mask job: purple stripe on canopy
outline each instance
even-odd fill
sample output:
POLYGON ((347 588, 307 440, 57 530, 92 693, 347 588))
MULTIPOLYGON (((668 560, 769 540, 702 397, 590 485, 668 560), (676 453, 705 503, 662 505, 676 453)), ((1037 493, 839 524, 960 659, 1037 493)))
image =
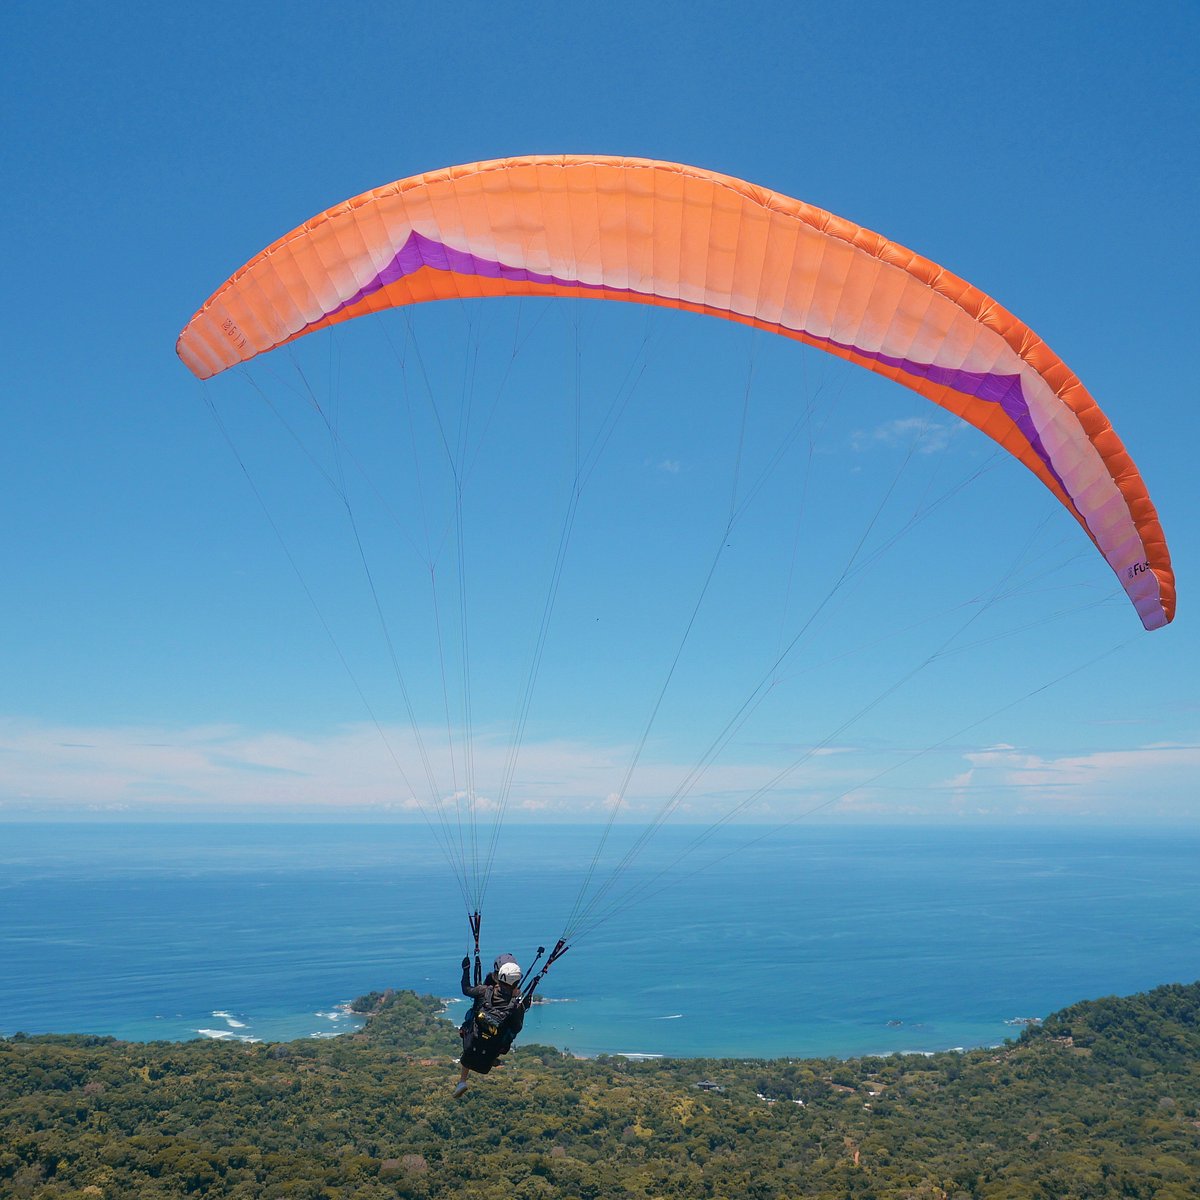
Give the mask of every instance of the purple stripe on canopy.
POLYGON ((332 316, 391 284, 425 267, 454 273, 543 284, 549 286, 568 286, 600 289, 605 285, 582 283, 507 265, 494 260, 485 259, 465 251, 457 250, 414 231, 389 263, 354 294, 331 310, 326 316, 332 316))

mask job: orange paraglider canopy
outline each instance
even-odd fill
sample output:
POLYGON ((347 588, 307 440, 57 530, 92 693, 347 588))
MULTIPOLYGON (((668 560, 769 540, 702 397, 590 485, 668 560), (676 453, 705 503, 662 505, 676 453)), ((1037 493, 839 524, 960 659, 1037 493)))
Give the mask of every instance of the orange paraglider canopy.
POLYGON ((1033 472, 1078 520, 1113 569, 1148 630, 1168 624, 1175 612, 1175 582, 1161 525, 1138 470, 1089 392, 1039 337, 987 295, 936 264, 850 221, 761 187, 695 167, 643 159, 561 155, 505 159, 448 168, 398 181, 333 206, 269 246, 234 274, 192 318, 178 340, 177 353, 201 379, 319 328, 392 307, 448 298, 533 295, 600 298, 666 306, 718 316, 799 340, 894 379, 980 428, 1033 472))

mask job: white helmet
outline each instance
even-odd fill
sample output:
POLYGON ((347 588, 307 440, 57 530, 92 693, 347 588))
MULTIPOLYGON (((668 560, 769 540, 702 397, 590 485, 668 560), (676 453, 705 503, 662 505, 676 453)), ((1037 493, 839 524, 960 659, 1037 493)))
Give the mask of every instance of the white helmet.
POLYGON ((520 981, 522 974, 521 969, 517 963, 513 962, 508 962, 501 965, 498 972, 498 982, 514 988, 520 981))

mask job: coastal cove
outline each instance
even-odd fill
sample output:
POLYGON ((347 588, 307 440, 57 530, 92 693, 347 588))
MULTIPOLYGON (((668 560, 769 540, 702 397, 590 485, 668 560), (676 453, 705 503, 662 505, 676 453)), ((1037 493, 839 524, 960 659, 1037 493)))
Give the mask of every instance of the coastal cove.
MULTIPOLYGON (((1015 1021, 1042 1016, 1084 995, 1126 994, 1195 975, 1192 915, 1200 909, 1200 836, 1194 832, 1050 828, 812 827, 796 827, 749 846, 761 829, 725 829, 673 884, 603 925, 561 959, 542 987, 550 1002, 531 1010, 524 1039, 587 1055, 714 1057, 854 1056, 994 1045, 1021 1033, 1015 1021)), ((393 986, 456 999, 458 959, 468 947, 462 906, 427 830, 414 825, 96 824, 5 824, 0 852, 0 951, 9 967, 0 983, 0 1035, 49 1032, 111 1035, 130 1040, 283 1041, 334 1036, 362 1024, 343 1007, 355 996, 393 986)), ((594 827, 509 827, 484 918, 484 954, 510 949, 523 961, 555 937, 599 837, 594 827)), ((682 828, 662 831, 629 880, 652 879, 694 835, 682 828)), ((618 829, 604 861, 616 862, 636 831, 618 829)))

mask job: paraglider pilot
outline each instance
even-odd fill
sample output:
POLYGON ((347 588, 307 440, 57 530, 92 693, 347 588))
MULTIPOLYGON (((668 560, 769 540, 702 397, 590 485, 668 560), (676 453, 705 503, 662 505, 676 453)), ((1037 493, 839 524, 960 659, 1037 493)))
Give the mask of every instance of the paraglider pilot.
POLYGON ((470 958, 463 957, 461 991, 474 1002, 459 1032, 463 1040, 463 1051, 460 1058, 461 1076, 454 1090, 455 1097, 461 1097, 467 1089, 469 1072, 488 1074, 500 1055, 507 1053, 523 1025, 525 1011, 520 990, 521 968, 510 954, 502 954, 495 960, 492 970, 481 983, 471 984, 470 958))

